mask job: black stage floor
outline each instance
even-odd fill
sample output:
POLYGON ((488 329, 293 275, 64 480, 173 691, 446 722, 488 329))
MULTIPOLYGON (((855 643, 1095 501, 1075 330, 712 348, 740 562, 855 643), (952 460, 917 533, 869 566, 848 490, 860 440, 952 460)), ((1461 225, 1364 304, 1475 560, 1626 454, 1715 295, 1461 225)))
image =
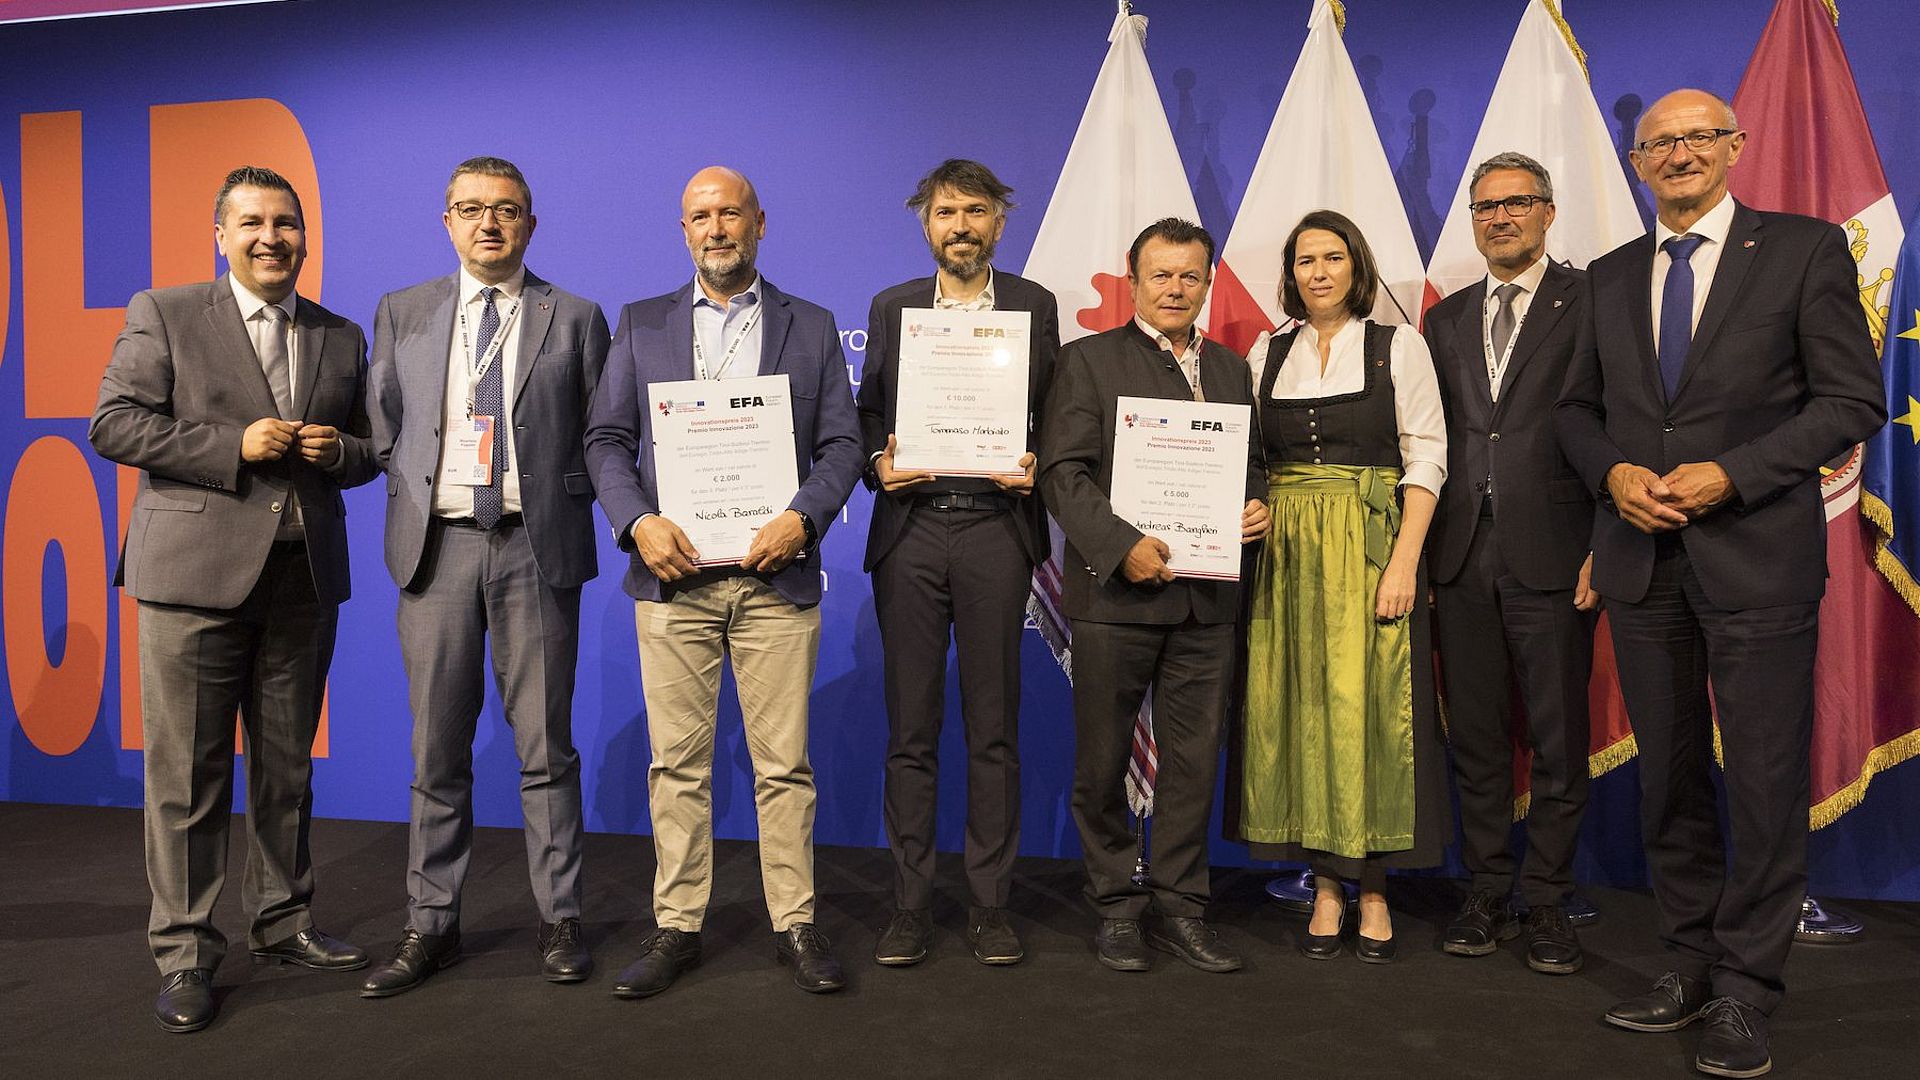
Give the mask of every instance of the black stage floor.
MULTIPOLYGON (((1518 940, 1500 954, 1468 961, 1438 952, 1435 937, 1456 900, 1452 882, 1396 880, 1392 891, 1402 960, 1388 967, 1306 961, 1293 950, 1303 925, 1263 897, 1264 873, 1217 872, 1213 918, 1249 963, 1238 975, 1203 975, 1160 953, 1150 974, 1107 972, 1092 958, 1077 863, 1023 859, 1012 906, 1029 958, 1016 968, 989 969, 973 961, 959 931, 964 897, 953 865, 931 958, 915 969, 880 969, 869 954, 887 911, 889 864, 884 851, 836 848, 818 851, 819 920, 850 974, 846 992, 816 998, 797 991, 773 960, 752 844, 720 842, 704 963, 663 996, 635 1002, 612 998, 610 984, 650 925, 651 845, 646 837, 592 835, 586 840, 587 922, 599 969, 587 983, 556 987, 537 978, 523 845, 517 831, 479 830, 463 915, 467 960, 414 992, 377 1002, 356 997, 359 975, 252 966, 245 951, 237 843, 217 922, 236 943, 216 981, 220 1013, 208 1030, 184 1037, 161 1032, 149 1013, 159 979, 143 943, 147 902, 138 811, 0 803, 0 1076, 484 1076, 940 1076, 1689 1077, 1698 1028, 1665 1036, 1608 1029, 1598 1017, 1617 998, 1642 991, 1662 969, 1646 893, 1595 890, 1602 920, 1583 935, 1589 963, 1574 977, 1539 976, 1525 968, 1518 940)), ((1920 1073, 1920 905, 1859 903, 1870 934, 1862 945, 1796 948, 1788 1001, 1775 1018, 1775 1076, 1906 1078, 1920 1073)), ((404 923, 405 826, 323 820, 314 826, 319 925, 384 955, 404 923)))

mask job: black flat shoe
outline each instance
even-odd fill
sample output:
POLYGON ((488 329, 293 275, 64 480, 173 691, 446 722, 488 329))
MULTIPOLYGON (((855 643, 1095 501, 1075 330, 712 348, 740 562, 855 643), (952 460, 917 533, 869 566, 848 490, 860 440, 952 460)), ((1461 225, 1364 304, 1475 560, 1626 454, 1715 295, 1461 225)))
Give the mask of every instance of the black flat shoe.
POLYGON ((1521 928, 1513 918, 1506 898, 1487 890, 1477 890, 1469 896, 1458 913, 1444 931, 1442 950, 1451 955, 1474 957, 1487 955, 1496 951, 1500 942, 1510 940, 1521 932, 1521 928))
POLYGON ((214 1006, 211 989, 212 969, 191 968, 172 972, 163 977, 162 987, 154 1006, 155 1018, 162 1028, 171 1033, 188 1033, 204 1029, 214 1017, 214 1006))
POLYGON ((1299 944, 1299 950, 1302 955, 1311 959, 1322 960, 1330 960, 1338 958, 1343 951, 1342 938, 1345 927, 1346 906, 1343 901, 1341 908, 1340 921, 1332 935, 1317 935, 1310 932, 1304 934, 1299 944))
POLYGON ((1630 1030, 1645 1032, 1668 1032, 1678 1030, 1699 1019, 1709 1000, 1710 988, 1708 982, 1671 971, 1662 974, 1648 993, 1618 1003, 1608 1010, 1604 1018, 1607 1023, 1630 1030))
POLYGON ((839 964, 829 953, 829 943, 812 923, 797 923, 784 932, 775 932, 776 962, 793 967, 793 981, 798 988, 808 993, 821 994, 839 991, 845 986, 844 974, 839 964))
POLYGON ((1355 953, 1361 962, 1372 964, 1385 964, 1393 962, 1397 953, 1395 939, 1374 939, 1361 934, 1356 936, 1355 953))
POLYGON ((543 924, 537 939, 537 948, 541 955, 542 975, 548 981, 558 983, 571 983, 583 981, 590 975, 593 967, 590 951, 584 941, 580 921, 577 917, 568 917, 551 924, 543 924))
POLYGON ((457 927, 442 935, 424 935, 408 926, 390 959, 384 962, 369 973, 359 992, 362 998, 378 998, 392 996, 414 989, 435 973, 458 963, 461 958, 461 939, 457 927))
POLYGON ((1113 970, 1125 972, 1143 972, 1149 970, 1150 966, 1140 920, 1125 918, 1102 918, 1094 938, 1097 956, 1101 964, 1113 970))
POLYGON ((250 951, 254 962, 260 964, 275 962, 295 965, 318 970, 355 970, 366 966, 369 961, 366 952, 352 944, 326 934, 316 928, 309 927, 270 945, 250 951))
POLYGON ((1709 1002, 1702 1012, 1704 1030, 1695 1061, 1695 1068, 1705 1074, 1742 1080, 1767 1074, 1771 1068, 1769 1045, 1768 1018, 1756 1008, 1732 997, 1720 997, 1709 1002))
POLYGON ((668 928, 658 928, 643 939, 643 955, 619 974, 613 988, 614 996, 625 999, 638 999, 652 996, 666 990, 684 972, 699 965, 701 957, 701 933, 668 928))

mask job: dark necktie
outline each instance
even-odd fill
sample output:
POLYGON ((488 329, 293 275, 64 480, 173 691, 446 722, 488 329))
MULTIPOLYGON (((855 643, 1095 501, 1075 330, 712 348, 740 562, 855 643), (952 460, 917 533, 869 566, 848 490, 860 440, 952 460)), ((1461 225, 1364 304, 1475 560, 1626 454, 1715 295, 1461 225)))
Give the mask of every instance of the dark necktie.
POLYGON ((284 419, 292 419, 292 412, 290 360, 285 331, 286 312, 277 305, 269 304, 261 309, 260 316, 268 325, 261 351, 260 359, 280 417, 284 419))
POLYGON ((1658 359, 1668 402, 1676 398, 1692 335, 1692 314, 1694 295, 1694 274, 1689 259, 1705 238, 1691 234, 1669 238, 1661 247, 1671 259, 1663 286, 1661 318, 1658 335, 1658 359))
MULTIPOLYGON (((492 417, 493 426, 492 455, 489 486, 474 488, 474 519, 479 528, 490 529, 497 524, 503 512, 502 476, 506 463, 502 361, 498 357, 487 369, 474 390, 475 414, 492 417)), ((495 300, 498 290, 489 286, 480 291, 483 302, 475 345, 474 362, 484 358, 501 323, 495 300)))
POLYGON ((1489 360, 1490 389, 1497 395, 1496 373, 1515 330, 1516 318, 1512 305, 1514 300, 1522 291, 1522 287, 1514 283, 1505 283, 1494 291, 1498 304, 1491 323, 1491 336, 1492 356, 1489 360))

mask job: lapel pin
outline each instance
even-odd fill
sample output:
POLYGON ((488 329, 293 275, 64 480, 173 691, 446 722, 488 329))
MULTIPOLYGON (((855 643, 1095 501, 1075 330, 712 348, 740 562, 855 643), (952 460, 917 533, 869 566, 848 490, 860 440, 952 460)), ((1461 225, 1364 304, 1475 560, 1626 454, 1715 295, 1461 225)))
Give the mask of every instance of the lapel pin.
POLYGON ((1752 239, 1744 240, 1743 247, 1749 249, 1750 249, 1756 246, 1757 241, 1752 239))
POLYGON ((1558 308, 1562 306, 1564 300, 1558 299, 1553 300, 1553 307, 1558 308))
POLYGON ((547 302, 538 302, 538 309, 542 311, 548 310, 551 305, 547 302))

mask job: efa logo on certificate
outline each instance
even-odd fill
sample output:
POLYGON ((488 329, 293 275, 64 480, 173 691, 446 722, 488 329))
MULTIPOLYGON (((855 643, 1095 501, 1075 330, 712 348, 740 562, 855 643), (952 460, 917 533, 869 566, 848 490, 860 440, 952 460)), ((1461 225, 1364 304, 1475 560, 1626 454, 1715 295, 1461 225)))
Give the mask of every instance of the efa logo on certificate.
POLYGON ((707 411, 707 402, 703 399, 677 401, 670 399, 664 399, 657 402, 657 407, 662 415, 687 414, 707 411))
POLYGON ((1152 429, 1167 429, 1171 427, 1171 419, 1163 416, 1153 416, 1135 412, 1124 414, 1123 420, 1128 428, 1152 429))

